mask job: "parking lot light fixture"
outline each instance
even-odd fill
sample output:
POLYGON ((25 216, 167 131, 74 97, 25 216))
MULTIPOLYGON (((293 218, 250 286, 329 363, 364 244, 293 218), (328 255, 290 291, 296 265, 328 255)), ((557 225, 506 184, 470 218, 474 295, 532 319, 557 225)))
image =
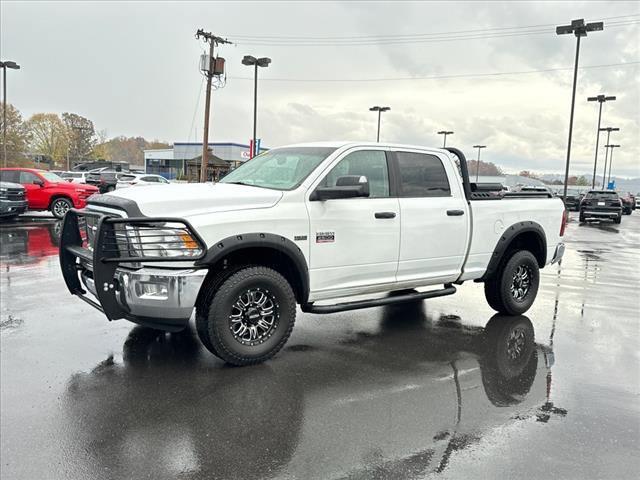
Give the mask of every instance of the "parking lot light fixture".
POLYGON ((603 22, 594 22, 585 24, 584 19, 577 19, 572 21, 570 25, 565 25, 556 27, 556 35, 574 34, 577 40, 574 69, 572 95, 568 139, 563 195, 563 202, 566 202, 567 188, 568 181, 570 160, 572 133, 575 105, 575 101, 580 45, 580 39, 587 36, 587 32, 603 30, 603 22))
POLYGON ((7 68, 16 70, 20 69, 20 65, 13 61, 0 61, 0 67, 3 71, 3 138, 3 167, 7 167, 7 152, 6 145, 7 123, 6 119, 7 111, 7 87, 6 72, 7 68))
POLYGON ((595 181, 597 165, 598 152, 601 121, 602 109, 603 103, 607 101, 611 101, 616 100, 616 96, 607 96, 603 94, 593 97, 588 97, 587 101, 591 102, 595 101, 599 102, 599 108, 598 123, 596 140, 595 153, 593 174, 592 181, 592 189, 595 189, 595 181))
POLYGON ((617 144, 608 144, 604 146, 611 149, 611 154, 609 158, 609 170, 607 180, 607 188, 609 184, 611 177, 611 169, 612 165, 613 155, 614 148, 618 148, 621 146, 617 144))
POLYGON ((444 136, 443 147, 444 148, 446 148, 446 141, 447 135, 451 135, 455 133, 452 131, 446 131, 442 130, 444 131, 438 131, 437 133, 444 136))
POLYGON ((260 67, 267 68, 271 62, 271 59, 266 57, 258 58, 249 55, 245 55, 242 60, 242 64, 248 66, 254 66, 254 100, 253 131, 252 140, 253 138, 251 157, 253 157, 258 154, 256 141, 257 131, 257 88, 258 68, 260 67))
POLYGON ((481 149, 486 148, 486 145, 474 145, 473 148, 477 148, 478 150, 477 158, 476 173, 476 183, 478 183, 479 174, 480 154, 481 149))
POLYGON ((380 136, 381 114, 383 112, 389 111, 390 107, 386 106, 382 107, 378 106, 374 106, 369 109, 371 111, 377 111, 378 113, 377 134, 377 140, 375 141, 379 142, 380 136))
MULTIPOLYGON (((607 170, 607 166, 608 154, 609 149, 605 147, 605 161, 603 174, 602 185, 604 190, 605 184, 607 170)), ((620 129, 616 127, 603 127, 605 128, 600 128, 600 131, 607 131, 607 140, 606 144, 608 145, 610 142, 610 135, 612 131, 619 131, 620 129)))

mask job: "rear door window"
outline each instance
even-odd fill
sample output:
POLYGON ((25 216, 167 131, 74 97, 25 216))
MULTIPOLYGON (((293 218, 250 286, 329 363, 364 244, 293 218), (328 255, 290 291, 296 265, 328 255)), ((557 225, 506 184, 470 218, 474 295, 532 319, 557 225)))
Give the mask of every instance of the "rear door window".
POLYGON ((400 189, 399 196, 404 197, 435 197, 450 196, 450 187, 447 175, 441 160, 437 157, 432 155, 419 153, 401 152, 396 152, 396 156, 400 175, 400 189))

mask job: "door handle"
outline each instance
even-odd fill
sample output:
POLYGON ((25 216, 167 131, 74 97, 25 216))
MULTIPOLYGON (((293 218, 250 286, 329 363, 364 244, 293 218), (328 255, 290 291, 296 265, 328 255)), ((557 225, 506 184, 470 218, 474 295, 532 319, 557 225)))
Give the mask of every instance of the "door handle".
POLYGON ((450 216, 460 216, 464 215, 464 211, 463 210, 459 210, 453 209, 455 210, 447 210, 447 215, 450 216))
POLYGON ((396 213, 394 212, 376 212, 374 215, 376 219, 391 219, 396 217, 396 213))

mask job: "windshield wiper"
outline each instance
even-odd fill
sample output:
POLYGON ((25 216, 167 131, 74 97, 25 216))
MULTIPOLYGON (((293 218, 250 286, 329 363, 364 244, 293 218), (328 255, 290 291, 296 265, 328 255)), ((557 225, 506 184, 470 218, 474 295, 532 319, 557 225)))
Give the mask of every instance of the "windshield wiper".
POLYGON ((258 186, 256 185, 240 181, 232 181, 230 182, 220 182, 223 183, 232 184, 250 186, 258 186))

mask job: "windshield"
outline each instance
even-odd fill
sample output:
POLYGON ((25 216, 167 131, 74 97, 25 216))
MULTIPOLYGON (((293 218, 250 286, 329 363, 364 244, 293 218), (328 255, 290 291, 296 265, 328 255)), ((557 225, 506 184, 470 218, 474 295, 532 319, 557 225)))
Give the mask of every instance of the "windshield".
POLYGON ((61 177, 56 174, 52 172, 39 172, 41 176, 45 178, 47 181, 52 182, 64 182, 64 181, 61 177))
POLYGON ((221 179, 219 183, 236 183, 280 190, 290 190, 297 187, 314 169, 336 149, 332 147, 290 147, 270 150, 248 161, 221 179))

